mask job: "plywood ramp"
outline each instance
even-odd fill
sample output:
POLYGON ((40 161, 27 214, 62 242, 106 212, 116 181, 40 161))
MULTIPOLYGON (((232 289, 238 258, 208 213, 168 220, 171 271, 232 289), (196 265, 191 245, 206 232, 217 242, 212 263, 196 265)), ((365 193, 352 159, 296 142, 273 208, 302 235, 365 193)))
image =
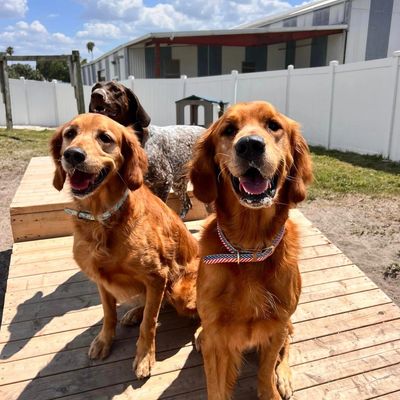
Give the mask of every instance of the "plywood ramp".
MULTIPOLYGON (((206 399, 205 382, 201 356, 192 347, 192 338, 197 324, 193 321, 179 317, 170 307, 162 310, 157 336, 157 362, 149 380, 137 381, 132 371, 132 362, 139 329, 119 327, 111 355, 104 361, 90 361, 87 356, 89 344, 101 328, 102 311, 95 285, 88 281, 72 260, 70 236, 15 244, 11 264, 0 338, 0 399, 44 400, 49 399, 126 399, 141 400, 164 399, 206 399)), ((366 399, 400 399, 400 309, 333 244, 297 211, 291 215, 301 226, 302 242, 301 267, 304 285, 300 304, 293 319, 295 327, 290 361, 293 368, 295 400, 366 399)), ((257 361, 255 354, 249 354, 243 366, 235 392, 235 399, 256 399, 257 361)), ((199 228, 200 222, 189 222, 189 227, 195 234, 199 228)))
MULTIPOLYGON (((14 242, 19 242, 47 238, 66 236, 72 234, 72 222, 71 217, 64 212, 64 207, 71 207, 72 198, 69 193, 69 189, 67 183, 60 193, 52 185, 54 170, 54 165, 50 157, 35 157, 31 159, 10 206, 10 216, 14 242)), ((191 186, 189 184, 188 193, 193 207, 188 213, 186 219, 188 221, 205 218, 207 214, 204 205, 196 199, 193 195, 191 186)), ((167 204, 178 213, 181 206, 180 202, 175 193, 171 192, 167 204)))

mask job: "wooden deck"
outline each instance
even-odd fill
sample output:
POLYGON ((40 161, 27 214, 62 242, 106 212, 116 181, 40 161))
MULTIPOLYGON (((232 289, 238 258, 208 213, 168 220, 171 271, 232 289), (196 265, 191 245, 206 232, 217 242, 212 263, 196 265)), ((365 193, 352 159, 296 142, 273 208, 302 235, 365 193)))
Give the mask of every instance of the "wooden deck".
MULTIPOLYGON (((87 356, 88 346, 100 329, 102 310, 95 286, 77 269, 71 254, 72 237, 63 237, 14 244, 0 338, 0 399, 13 399, 42 400, 58 398, 69 399, 131 399, 135 400, 170 399, 206 399, 202 358, 192 347, 192 339, 196 326, 191 320, 178 317, 172 309, 166 307, 161 314, 157 337, 157 362, 149 380, 137 381, 131 369, 138 329, 119 327, 111 356, 103 361, 90 361, 87 356)), ((400 310, 373 282, 303 216, 297 211, 291 215, 301 225, 302 241, 301 269, 303 280, 301 302, 294 317, 295 329, 290 359, 294 374, 295 400, 358 399, 400 399, 400 310)), ((256 399, 256 355, 248 354, 236 388, 235 399, 256 399)), ((189 222, 188 226, 195 233, 199 228, 199 222, 189 222)))

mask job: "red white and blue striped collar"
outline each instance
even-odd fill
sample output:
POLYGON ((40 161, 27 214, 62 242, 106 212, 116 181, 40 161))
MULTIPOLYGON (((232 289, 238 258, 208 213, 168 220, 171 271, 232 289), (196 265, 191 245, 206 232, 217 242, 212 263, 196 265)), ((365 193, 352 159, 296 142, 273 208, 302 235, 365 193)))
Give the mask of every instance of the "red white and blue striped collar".
POLYGON ((217 223, 217 229, 218 235, 222 243, 229 253, 214 254, 208 255, 203 257, 203 262, 206 264, 235 263, 240 264, 240 263, 259 262, 263 261, 270 257, 274 253, 275 249, 279 244, 284 236, 285 230, 285 226, 283 225, 278 233, 272 241, 272 245, 258 252, 251 251, 239 249, 239 250, 234 247, 227 239, 224 234, 218 222, 217 223))

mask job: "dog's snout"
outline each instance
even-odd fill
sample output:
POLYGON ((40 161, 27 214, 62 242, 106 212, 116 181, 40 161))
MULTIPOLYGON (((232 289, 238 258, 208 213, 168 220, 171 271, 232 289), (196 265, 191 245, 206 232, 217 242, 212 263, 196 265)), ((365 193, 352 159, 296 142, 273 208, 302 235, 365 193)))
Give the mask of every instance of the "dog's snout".
POLYGON ((249 160, 260 157, 264 153, 265 149, 265 144, 264 140, 261 136, 255 135, 247 136, 241 138, 235 145, 236 154, 240 157, 249 160))
POLYGON ((75 166, 79 164, 85 160, 86 158, 86 152, 80 148, 78 147, 71 147, 65 151, 63 155, 65 159, 70 165, 75 166))
POLYGON ((93 97, 91 98, 99 98, 103 100, 104 101, 106 101, 106 93, 104 89, 99 88, 99 89, 94 90, 91 96, 93 97))

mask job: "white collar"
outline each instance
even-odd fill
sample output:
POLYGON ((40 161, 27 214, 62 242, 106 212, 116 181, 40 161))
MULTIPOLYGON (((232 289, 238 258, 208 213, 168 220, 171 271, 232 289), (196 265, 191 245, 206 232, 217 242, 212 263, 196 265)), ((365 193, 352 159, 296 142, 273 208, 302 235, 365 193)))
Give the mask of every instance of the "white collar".
POLYGON ((105 221, 111 217, 115 212, 119 210, 126 200, 131 191, 127 187, 123 195, 117 203, 107 211, 97 216, 94 215, 87 211, 76 210, 69 208, 64 209, 65 212, 70 215, 75 216, 79 219, 83 219, 93 221, 97 221, 101 222, 105 221))

